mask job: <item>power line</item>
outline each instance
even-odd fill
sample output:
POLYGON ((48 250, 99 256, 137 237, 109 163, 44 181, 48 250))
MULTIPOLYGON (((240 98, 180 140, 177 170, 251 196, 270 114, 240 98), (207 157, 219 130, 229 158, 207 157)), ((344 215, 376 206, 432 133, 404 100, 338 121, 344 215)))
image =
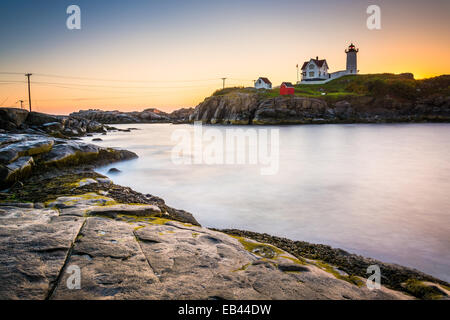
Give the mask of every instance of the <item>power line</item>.
MULTIPOLYGON (((95 100, 120 99, 127 99, 141 97, 161 96, 167 94, 166 92, 149 92, 145 95, 136 96, 136 93, 144 94, 147 92, 141 92, 137 91, 133 92, 126 92, 115 90, 116 89, 172 89, 195 88, 209 88, 213 85, 195 85, 173 86, 154 86, 150 87, 146 86, 118 86, 102 84, 96 84, 57 82, 35 81, 34 80, 33 85, 39 85, 59 88, 71 90, 75 90, 99 92, 105 92, 129 94, 129 96, 111 97, 99 97, 85 98, 87 97, 70 98, 38 99, 33 101, 62 101, 67 100, 72 101, 95 100), (110 89, 114 91, 103 90, 94 88, 101 88, 110 89)), ((150 83, 151 82, 192 82, 213 81, 222 80, 223 84, 223 88, 225 88, 225 80, 229 80, 252 81, 247 79, 225 78, 186 80, 162 81, 118 80, 94 78, 87 78, 66 76, 62 76, 46 74, 27 73, 24 75, 28 78, 24 81, 20 80, 0 80, 0 84, 5 84, 28 83, 28 102, 30 111, 32 110, 31 91, 31 76, 51 77, 69 79, 90 80, 95 81, 130 82, 150 83)), ((23 75, 23 73, 11 72, 0 72, 0 74, 9 75, 23 75)), ((27 100, 18 100, 16 103, 20 102, 22 109, 23 103, 27 100)), ((231 85, 237 85, 232 83, 231 83, 231 85)))
POLYGON ((36 76, 45 77, 55 78, 70 79, 86 80, 97 81, 107 82, 138 83, 174 83, 179 82, 177 83, 188 82, 197 82, 212 81, 216 81, 219 79, 217 78, 205 79, 201 79, 179 80, 124 80, 112 79, 96 78, 82 77, 66 76, 47 74, 43 74, 37 73, 36 76))
POLYGON ((1 107, 9 98, 8 96, 0 105, 1 107))
MULTIPOLYGON (((136 89, 159 89, 164 88, 162 89, 169 88, 185 88, 206 87, 210 87, 210 85, 190 86, 169 86, 165 87, 159 86, 159 87, 137 86, 138 87, 130 86, 115 86, 107 85, 83 84, 73 83, 53 82, 49 82, 35 81, 34 84, 38 84, 59 85, 67 86, 82 87, 89 87, 110 88, 115 88, 136 89)), ((7 80, 9 81, 0 81, 6 83, 6 82, 11 83, 9 82, 20 83, 26 83, 26 81, 11 81, 7 80)))
MULTIPOLYGON (((49 74, 38 73, 34 73, 33 75, 39 77, 57 78, 66 79, 88 80, 93 81, 107 82, 138 83, 174 83, 193 82, 216 81, 220 78, 199 79, 177 80, 124 80, 114 79, 96 78, 84 77, 68 76, 49 74)), ((10 72, 0 72, 0 74, 11 75, 21 75, 24 73, 10 72)))
MULTIPOLYGON (((32 75, 39 77, 59 78, 64 79, 71 79, 86 80, 106 82, 110 82, 133 83, 176 83, 176 82, 180 83, 187 82, 194 82, 215 81, 223 79, 221 78, 195 79, 181 80, 123 80, 113 79, 97 78, 85 77, 67 76, 51 74, 35 73, 32 75)), ((13 75, 21 75, 24 73, 12 72, 0 72, 0 74, 13 75)), ((231 80, 246 81, 253 81, 249 79, 230 78, 226 78, 231 80)))
POLYGON ((23 75, 23 73, 11 72, 0 72, 0 74, 13 75, 23 75))

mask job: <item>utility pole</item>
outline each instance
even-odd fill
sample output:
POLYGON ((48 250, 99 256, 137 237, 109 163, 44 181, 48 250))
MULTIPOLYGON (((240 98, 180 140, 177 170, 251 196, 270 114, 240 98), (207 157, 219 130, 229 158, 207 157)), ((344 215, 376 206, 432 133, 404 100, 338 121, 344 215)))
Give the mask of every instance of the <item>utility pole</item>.
POLYGON ((221 78, 223 81, 223 90, 225 87, 225 80, 228 78, 221 78))
POLYGON ((32 109, 31 97, 30 84, 30 76, 32 75, 31 73, 28 73, 24 75, 28 78, 28 88, 29 104, 29 110, 31 113, 32 109))

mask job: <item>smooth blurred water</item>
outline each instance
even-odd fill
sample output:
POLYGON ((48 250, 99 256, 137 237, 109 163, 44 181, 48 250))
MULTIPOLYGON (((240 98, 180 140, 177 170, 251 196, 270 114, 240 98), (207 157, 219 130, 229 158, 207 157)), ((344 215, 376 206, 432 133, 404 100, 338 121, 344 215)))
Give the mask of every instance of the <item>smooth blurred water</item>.
MULTIPOLYGON (((149 193, 162 197, 168 205, 191 212, 203 226, 222 228, 239 228, 316 243, 321 243, 385 261, 413 267, 450 282, 450 124, 307 125, 275 127, 280 129, 280 168, 277 175, 265 176, 260 174, 260 167, 253 165, 174 165, 171 160, 171 151, 176 142, 170 140, 174 129, 194 130, 192 125, 140 124, 135 125, 115 125, 121 128, 133 127, 141 129, 130 133, 120 132, 100 136, 104 141, 96 143, 103 146, 120 147, 136 152, 140 159, 114 164, 98 169, 100 173, 108 175, 115 183, 131 187, 143 193, 149 193), (106 173, 110 167, 119 168, 123 172, 114 176, 106 173)), ((222 131, 235 127, 213 126, 222 131)))

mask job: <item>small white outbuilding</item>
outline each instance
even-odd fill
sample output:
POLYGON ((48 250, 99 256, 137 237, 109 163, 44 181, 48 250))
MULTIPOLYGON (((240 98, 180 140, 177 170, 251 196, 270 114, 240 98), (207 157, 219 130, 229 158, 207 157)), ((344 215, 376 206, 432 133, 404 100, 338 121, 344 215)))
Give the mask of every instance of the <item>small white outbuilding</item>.
POLYGON ((272 84, 268 78, 264 77, 261 77, 257 80, 256 80, 254 85, 256 89, 272 89, 272 84))

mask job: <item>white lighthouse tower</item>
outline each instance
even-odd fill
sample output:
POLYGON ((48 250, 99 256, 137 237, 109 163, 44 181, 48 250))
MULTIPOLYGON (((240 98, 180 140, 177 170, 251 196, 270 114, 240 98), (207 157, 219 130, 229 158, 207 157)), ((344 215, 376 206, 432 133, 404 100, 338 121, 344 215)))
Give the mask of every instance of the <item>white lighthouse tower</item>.
POLYGON ((345 51, 347 55, 346 71, 351 74, 356 74, 358 73, 357 64, 357 54, 359 50, 360 49, 356 49, 352 42, 349 47, 345 51))

